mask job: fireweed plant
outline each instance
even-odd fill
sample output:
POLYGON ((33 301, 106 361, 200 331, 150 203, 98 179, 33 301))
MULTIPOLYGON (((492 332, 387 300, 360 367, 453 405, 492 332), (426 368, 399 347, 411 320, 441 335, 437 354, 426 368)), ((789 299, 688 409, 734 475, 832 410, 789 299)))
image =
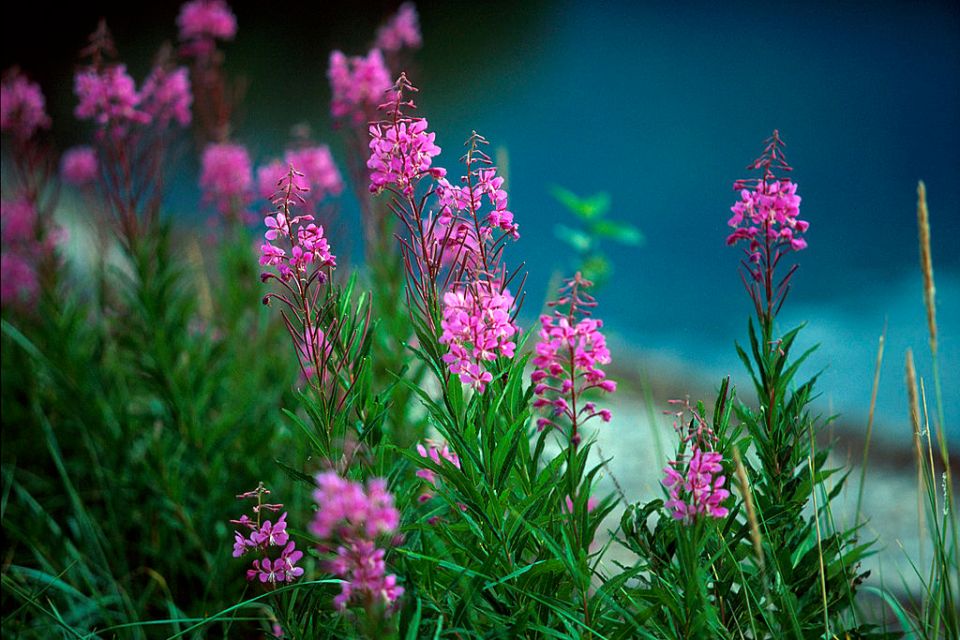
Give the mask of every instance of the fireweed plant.
MULTIPOLYGON (((399 375, 418 386, 426 379, 427 371, 419 362, 405 357, 405 346, 413 337, 404 298, 404 270, 394 235, 399 221, 389 209, 385 198, 372 198, 369 191, 369 125, 381 117, 379 107, 385 100, 385 94, 401 71, 414 63, 414 54, 422 45, 417 11, 413 3, 405 3, 381 25, 364 54, 353 55, 337 50, 330 53, 327 75, 331 94, 330 115, 345 147, 345 176, 360 206, 364 245, 363 255, 368 278, 379 294, 372 297, 373 315, 380 325, 372 340, 372 364, 374 377, 392 379, 399 375)), ((411 446, 424 436, 427 427, 421 412, 411 409, 417 406, 412 390, 405 384, 393 389, 386 422, 396 441, 411 446)))
MULTIPOLYGON (((816 379, 796 379, 809 352, 793 355, 798 329, 782 332, 777 323, 809 230, 777 131, 750 168, 757 176, 737 182, 728 244, 744 247, 741 276, 753 307, 746 347, 737 347, 753 385, 755 404, 739 401, 725 379, 713 404, 674 402, 675 451, 664 461, 660 498, 604 494, 594 434, 610 426, 610 353, 590 278, 575 269, 532 329, 519 322, 525 276, 510 252, 523 224, 479 133, 468 136, 458 171, 447 171, 430 124, 416 112, 415 89, 398 65, 422 43, 414 5, 406 4, 383 24, 365 56, 331 55, 331 111, 351 150, 342 175, 328 147, 299 135, 280 158, 259 163, 233 135, 231 118, 241 93, 229 87, 221 44, 237 37, 237 19, 223 0, 191 0, 180 9, 178 49, 167 48, 140 84, 131 76, 102 24, 82 54, 75 81, 77 119, 91 130, 89 143, 57 156, 41 89, 21 71, 4 73, 0 117, 3 136, 2 511, 5 544, 2 577, 3 633, 18 637, 275 637, 772 638, 894 637, 896 627, 874 628, 855 602, 870 546, 834 522, 830 509, 846 475, 828 467, 821 422, 809 407, 816 379), (191 218, 182 230, 161 214, 167 169, 189 130, 200 162, 201 208, 213 213, 214 233, 191 218), (51 219, 59 191, 82 192, 95 225, 96 287, 91 288, 57 249, 63 237, 51 219), (351 270, 329 229, 336 198, 349 185, 360 197, 367 264, 351 270)), ((945 514, 930 584, 914 623, 900 606, 902 625, 925 637, 951 637, 954 559, 945 514)), ((922 468, 931 514, 939 513, 932 463, 922 468)), ((586 233, 603 235, 590 212, 586 233)))
MULTIPOLYGON (((283 325, 257 312, 260 295, 248 237, 241 270, 222 258, 224 246, 204 247, 196 240, 197 223, 183 232, 161 214, 167 172, 187 127, 197 127, 189 75, 165 50, 140 84, 128 73, 103 23, 82 53, 74 80, 77 125, 90 131, 89 142, 58 157, 47 130, 50 125, 41 91, 20 72, 4 73, 2 102, 3 180, 2 420, 4 437, 2 468, 4 504, 3 634, 24 637, 120 635, 139 638, 182 631, 189 619, 228 607, 243 597, 244 587, 220 579, 236 562, 210 541, 210 532, 229 531, 236 507, 226 493, 202 487, 252 485, 260 480, 279 487, 289 479, 281 467, 264 469, 259 455, 265 447, 283 452, 278 457, 299 459, 306 448, 289 435, 276 411, 296 380, 296 363, 261 356, 283 348, 283 325), (66 192, 68 205, 83 207, 74 228, 82 245, 89 235, 89 261, 53 258, 62 234, 52 219, 56 195, 66 192), (246 281, 250 295, 233 295, 234 283, 246 281), (225 284, 213 297, 208 277, 225 284), (145 620, 169 619, 161 625, 140 625, 145 620), (123 631, 102 631, 120 624, 123 631)), ((300 513, 310 498, 293 497, 291 504, 300 513)))
POLYGON ((776 322, 798 265, 786 266, 793 254, 805 248, 808 223, 800 218, 797 185, 784 175, 790 171, 778 131, 766 143, 763 154, 748 167, 761 175, 735 183, 740 198, 731 209, 729 245, 745 242, 741 276, 756 313, 748 324, 749 348, 736 347, 754 385, 758 405, 754 408, 735 400, 729 380, 722 382, 711 421, 707 419, 703 405, 680 404, 676 425, 680 441, 676 458, 665 468, 664 486, 669 498, 628 507, 622 521, 624 543, 641 558, 636 567, 640 586, 634 597, 665 615, 649 618, 654 634, 669 637, 885 637, 885 633, 864 622, 855 607, 854 596, 865 575, 859 564, 870 552, 870 543, 858 543, 858 528, 837 528, 829 507, 844 486, 845 475, 833 477, 839 470, 826 468, 828 451, 818 445, 823 423, 809 411, 816 377, 798 384, 795 374, 813 349, 791 358, 799 327, 779 335, 776 322), (737 495, 731 497, 730 477, 737 477, 737 495), (655 513, 661 514, 652 529, 646 521, 655 513))

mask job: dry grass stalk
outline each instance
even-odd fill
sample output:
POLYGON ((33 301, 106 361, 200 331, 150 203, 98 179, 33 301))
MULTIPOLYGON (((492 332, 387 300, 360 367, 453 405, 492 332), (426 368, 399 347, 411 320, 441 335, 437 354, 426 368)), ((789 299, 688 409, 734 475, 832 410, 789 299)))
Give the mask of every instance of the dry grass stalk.
POLYGON ((926 442, 929 466, 930 483, 929 487, 933 497, 933 510, 934 518, 939 510, 937 499, 935 467, 934 463, 930 424, 929 420, 924 382, 922 376, 919 381, 923 416, 923 432, 926 437, 926 442))
POLYGON ((193 237, 187 244, 187 258, 193 268, 193 273, 196 274, 196 279, 198 298, 198 310, 202 319, 207 322, 213 319, 215 314, 210 284, 206 274, 206 270, 204 263, 203 253, 198 241, 193 237))
POLYGON ((919 235, 920 257, 920 264, 924 282, 924 297, 927 313, 929 338, 931 351, 935 357, 937 353, 937 330, 935 304, 935 290, 930 243, 931 237, 925 185, 923 181, 919 181, 917 191, 918 195, 917 212, 919 235))
POLYGON ((920 563, 923 564, 924 551, 923 546, 925 523, 925 518, 923 506, 924 488, 923 466, 924 466, 920 420, 921 415, 917 387, 917 382, 912 350, 908 348, 906 352, 906 382, 908 395, 911 425, 913 430, 914 450, 917 466, 918 488, 918 521, 920 545, 920 563))
POLYGON ((765 561, 760 531, 750 488, 745 469, 742 462, 738 448, 734 446, 733 453, 736 469, 736 475, 737 483, 745 505, 754 549, 761 571, 765 571, 765 561))
POLYGON ((884 328, 879 340, 868 418, 867 429, 863 453, 863 457, 861 469, 860 485, 858 491, 855 522, 859 523, 864 490, 869 451, 872 435, 874 416, 877 398, 885 344, 885 338, 887 330, 887 326, 885 321, 884 328))

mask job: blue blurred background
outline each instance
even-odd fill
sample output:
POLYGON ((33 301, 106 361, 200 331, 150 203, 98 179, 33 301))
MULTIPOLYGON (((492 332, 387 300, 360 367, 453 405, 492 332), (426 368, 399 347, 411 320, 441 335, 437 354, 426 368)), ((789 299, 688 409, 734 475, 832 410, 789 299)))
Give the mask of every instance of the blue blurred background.
MULTIPOLYGON (((736 273, 741 252, 724 246, 730 207, 736 196, 731 187, 774 128, 781 130, 803 201, 800 215, 812 224, 792 293, 781 318, 784 327, 809 321, 801 342, 822 345, 806 367, 809 374, 823 368, 820 407, 842 413, 854 430, 865 424, 878 337, 887 324, 887 345, 876 418, 881 435, 906 444, 909 432, 903 377, 905 348, 913 347, 920 375, 932 386, 916 231, 916 182, 926 181, 931 216, 946 424, 954 442, 960 435, 960 116, 960 3, 765 2, 597 3, 418 2, 425 44, 409 73, 421 90, 419 104, 444 150, 440 163, 453 171, 464 139, 475 129, 509 154, 509 192, 522 237, 506 258, 529 267, 527 318, 534 318, 552 272, 570 268, 565 246, 553 236, 553 224, 572 220, 548 192, 556 184, 585 196, 604 190, 612 196, 612 217, 638 225, 648 240, 642 248, 610 247, 616 274, 600 295, 600 313, 611 330, 630 343, 646 364, 675 362, 694 387, 714 384, 729 373, 745 387, 747 378, 733 350, 733 339, 745 340, 750 304, 736 273)), ((262 161, 280 153, 293 125, 304 122, 343 159, 343 145, 330 128, 325 64, 331 48, 365 54, 378 23, 396 8, 396 3, 373 3, 233 3, 240 24, 237 40, 225 47, 228 71, 248 77, 249 89, 236 135, 262 161)), ((57 140, 65 146, 83 138, 72 117, 71 76, 76 53, 100 16, 106 17, 135 76, 142 79, 157 46, 174 36, 178 3, 137 6, 95 3, 63 9, 56 26, 49 26, 49 7, 36 4, 18 21, 4 20, 4 68, 16 62, 42 83, 51 103, 57 140)), ((187 157, 168 207, 176 214, 193 216, 196 209, 195 164, 187 157)), ((348 195, 343 214, 355 218, 357 208, 348 195)))

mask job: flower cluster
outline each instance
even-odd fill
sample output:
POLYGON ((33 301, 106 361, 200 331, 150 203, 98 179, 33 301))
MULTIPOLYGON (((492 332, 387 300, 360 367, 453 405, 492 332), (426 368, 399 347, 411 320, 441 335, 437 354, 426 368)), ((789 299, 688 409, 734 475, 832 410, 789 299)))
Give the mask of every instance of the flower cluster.
POLYGON ((0 131, 11 134, 21 140, 25 140, 33 136, 38 129, 46 129, 50 127, 51 121, 45 110, 45 98, 38 84, 30 81, 18 71, 14 69, 6 73, 0 85, 0 131))
POLYGON ((288 150, 282 160, 275 160, 259 168, 257 172, 257 185, 261 197, 271 199, 281 181, 287 174, 291 165, 295 166, 302 174, 294 177, 298 190, 302 192, 305 200, 309 205, 316 206, 327 197, 340 195, 343 188, 343 180, 327 145, 320 145, 288 150))
POLYGON ((39 288, 38 275, 31 261, 21 253, 4 251, 0 255, 0 273, 4 274, 0 282, 0 303, 5 307, 12 304, 32 302, 36 298, 39 288))
POLYGON ((26 198, 21 198, 0 201, 0 256, 2 263, 0 267, 0 302, 5 306, 12 304, 30 304, 35 300, 39 290, 40 279, 38 271, 38 265, 54 254, 54 249, 64 235, 63 230, 55 226, 45 228, 39 224, 36 205, 26 198))
POLYGON ((193 0, 183 5, 177 18, 180 41, 186 43, 186 53, 194 55, 198 55, 210 52, 214 47, 214 40, 232 40, 237 30, 237 24, 236 17, 224 0, 193 0))
POLYGON ((76 146, 64 152, 60 164, 60 174, 64 181, 75 186, 82 186, 88 184, 96 179, 98 172, 98 160, 95 150, 89 146, 76 146))
POLYGON ((498 356, 510 358, 514 356, 516 345, 513 339, 519 330, 513 319, 514 297, 506 290, 501 290, 497 283, 489 280, 479 280, 466 287, 459 287, 444 294, 441 326, 442 332, 439 342, 448 346, 448 353, 441 358, 449 367, 450 372, 459 376, 462 383, 471 385, 478 393, 483 393, 493 376, 482 363, 496 360, 498 356))
POLYGON ((377 32, 375 47, 386 52, 395 52, 405 48, 416 49, 422 47, 422 39, 417 12, 413 2, 406 2, 400 6, 396 14, 391 17, 377 32))
POLYGON ((135 82, 122 63, 100 67, 88 67, 79 71, 74 77, 74 92, 79 102, 75 109, 75 116, 81 120, 94 120, 99 126, 112 125, 122 131, 126 125, 134 123, 145 123, 150 121, 150 115, 141 109, 141 96, 137 91, 135 82))
POLYGON ((694 442, 688 462, 674 461, 664 469, 665 477, 662 483, 669 489, 670 498, 665 504, 674 519, 690 524, 699 516, 708 516, 714 518, 722 518, 728 516, 728 509, 722 506, 722 502, 730 495, 728 490, 724 489, 725 479, 723 475, 722 456, 718 451, 701 450, 698 444, 694 442))
MULTIPOLYGON (((303 175, 291 166, 286 175, 280 180, 279 189, 274 200, 277 212, 265 218, 265 241, 261 247, 260 265, 274 267, 281 281, 286 282, 296 275, 299 280, 311 280, 315 277, 322 283, 326 278, 323 268, 336 266, 336 258, 331 252, 329 244, 323 233, 323 228, 313 223, 313 215, 291 215, 291 210, 297 200, 303 201, 302 190, 303 175), (276 244, 278 240, 289 248, 289 252, 276 244)), ((272 278, 274 274, 263 274, 263 279, 272 278)))
POLYGON ((375 124, 370 127, 371 140, 369 144, 371 154, 366 166, 370 171, 370 191, 375 193, 380 191, 389 185, 394 185, 407 198, 413 198, 417 183, 421 177, 428 174, 435 178, 442 178, 446 172, 443 168, 432 168, 432 159, 442 151, 435 143, 435 133, 427 131, 428 121, 423 118, 411 118, 399 117, 395 122, 375 124))
POLYGON ((366 57, 360 56, 348 57, 340 51, 332 51, 329 62, 328 77, 332 89, 331 113, 335 119, 348 119, 353 126, 358 126, 371 119, 392 83, 380 49, 372 49, 366 57))
POLYGON ((597 409, 595 402, 580 402, 582 394, 592 389, 610 392, 616 391, 616 382, 606 379, 606 372, 599 366, 611 363, 611 357, 601 330, 603 322, 590 317, 589 309, 596 306, 596 301, 583 290, 593 285, 578 273, 560 290, 560 298, 549 305, 553 307, 568 306, 567 314, 555 309, 552 315, 543 314, 540 318, 541 328, 533 362, 535 370, 531 375, 535 395, 534 408, 551 407, 551 418, 542 417, 537 420, 538 430, 550 426, 561 429, 555 419, 565 415, 571 425, 570 441, 577 446, 581 439, 578 428, 589 420, 598 416, 605 422, 610 422, 611 414, 607 409, 597 409))
POLYGON ((141 109, 153 119, 161 127, 166 126, 174 118, 183 128, 191 123, 191 113, 190 108, 193 101, 190 84, 189 73, 186 67, 178 67, 170 71, 159 65, 154 67, 144 83, 141 92, 141 109))
POLYGON ((749 241, 751 262, 760 262, 761 245, 764 241, 797 251, 806 248, 807 242, 800 236, 809 228, 809 223, 798 218, 801 198, 796 195, 797 185, 789 180, 760 181, 754 190, 743 188, 740 193, 741 199, 730 208, 733 214, 727 224, 735 230, 727 237, 727 244, 732 245, 743 239, 749 241))
POLYGON ((261 521, 261 515, 263 511, 278 512, 283 508, 283 504, 268 504, 262 502, 263 496, 270 493, 261 483, 256 489, 237 496, 238 499, 256 498, 258 504, 252 508, 255 518, 251 518, 245 514, 231 523, 246 529, 249 533, 236 532, 232 557, 239 558, 249 553, 259 556, 252 561, 251 567, 247 572, 247 579, 251 581, 258 579, 262 583, 273 585, 277 583, 292 582, 305 573, 297 564, 303 555, 302 551, 297 550, 295 542, 291 540, 287 531, 286 512, 282 513, 276 521, 266 520, 261 521), (268 551, 272 548, 281 548, 279 556, 271 558, 268 551))
POLYGON ((376 193, 388 188, 394 195, 393 209, 401 219, 410 235, 400 238, 408 285, 412 289, 413 313, 420 313, 433 326, 434 305, 441 307, 440 343, 449 347, 443 358, 450 372, 482 394, 493 377, 484 364, 501 356, 512 358, 516 349, 515 297, 506 289, 515 274, 509 276, 500 261, 505 237, 518 237, 517 227, 507 206, 507 193, 488 156, 479 149, 486 141, 475 132, 467 142, 466 169, 462 187, 448 183, 445 169, 433 166, 433 160, 440 152, 425 119, 404 115, 404 108, 415 108, 414 102, 404 96, 417 91, 402 73, 391 90, 392 99, 382 106, 387 118, 370 127, 370 190, 376 193), (428 177, 436 182, 426 195, 436 195, 439 213, 425 213, 425 199, 416 199, 419 181, 428 177), (485 196, 493 210, 485 216, 481 211, 485 196))
POLYGON ((665 504, 674 519, 690 524, 700 517, 722 518, 728 516, 728 509, 721 505, 731 494, 724 487, 726 479, 723 473, 722 454, 714 450, 718 439, 710 426, 697 410, 693 409, 688 402, 670 401, 675 405, 679 405, 680 409, 672 413, 675 417, 674 428, 680 438, 681 453, 663 469, 665 476, 661 483, 669 489, 670 498, 665 504), (692 417, 688 427, 684 422, 687 411, 692 417), (690 446, 689 454, 685 456, 683 449, 686 445, 690 446))
POLYGON ((726 239, 728 245, 737 244, 741 239, 749 242, 741 263, 744 271, 744 283, 753 302, 758 316, 762 322, 771 322, 781 307, 790 289, 790 280, 798 265, 793 265, 778 281, 774 274, 782 258, 791 252, 806 249, 807 243, 803 235, 809 229, 809 223, 799 218, 800 197, 796 194, 797 184, 776 174, 793 171, 783 152, 784 143, 775 129, 773 134, 767 139, 763 153, 749 165, 749 169, 761 171, 760 177, 738 180, 734 183, 734 189, 740 192, 740 198, 731 208, 733 215, 727 223, 735 230, 726 239))
POLYGON ((494 231, 499 230, 508 234, 515 239, 519 238, 518 225, 514 222, 512 212, 507 209, 507 193, 502 187, 504 180, 503 176, 498 176, 495 168, 489 167, 476 170, 461 178, 465 186, 453 186, 445 179, 438 180, 436 192, 441 209, 438 221, 442 224, 449 224, 456 218, 462 219, 462 213, 467 212, 476 217, 483 204, 483 196, 486 195, 492 210, 479 220, 479 231, 481 239, 486 240, 493 236, 494 231))
POLYGON ((316 476, 317 488, 313 495, 318 508, 314 519, 309 528, 310 532, 321 539, 321 550, 334 551, 335 557, 327 564, 331 573, 343 579, 340 593, 334 599, 335 606, 344 610, 351 601, 367 608, 382 606, 392 608, 405 590, 398 585, 396 575, 386 573, 385 549, 377 545, 376 539, 381 536, 394 536, 399 525, 400 515, 394 504, 384 479, 369 479, 365 486, 342 478, 331 470, 316 476))
POLYGON ((202 157, 202 169, 199 183, 202 191, 204 201, 214 206, 225 216, 238 216, 246 205, 251 194, 252 184, 252 173, 250 157, 245 147, 238 144, 225 143, 207 145, 202 157))

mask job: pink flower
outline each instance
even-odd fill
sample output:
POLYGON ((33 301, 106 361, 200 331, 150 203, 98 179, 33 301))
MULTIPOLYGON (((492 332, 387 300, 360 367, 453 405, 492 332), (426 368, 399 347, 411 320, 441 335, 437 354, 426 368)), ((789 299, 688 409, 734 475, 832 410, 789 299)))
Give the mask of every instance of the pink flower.
POLYGON ((462 214, 476 215, 481 211, 484 195, 492 209, 482 219, 480 229, 481 238, 488 239, 497 230, 507 233, 515 239, 519 239, 518 226, 514 221, 512 212, 507 209, 507 193, 502 188, 504 180, 502 176, 497 176, 495 167, 474 170, 469 177, 462 178, 463 186, 453 186, 444 178, 438 179, 436 191, 441 208, 439 221, 447 222, 455 218, 462 219, 462 214), (474 183, 471 188, 469 182, 474 183))
MULTIPOLYGON (((445 443, 442 448, 427 439, 427 446, 421 443, 416 444, 417 453, 423 458, 432 460, 437 465, 441 465, 441 459, 445 460, 458 469, 461 469, 459 458, 445 443)), ((434 471, 424 468, 416 471, 416 476, 435 486, 436 477, 434 471)))
POLYGON ((580 442, 579 426, 598 415, 606 423, 612 418, 609 410, 597 408, 594 402, 583 402, 581 396, 590 389, 598 389, 605 392, 615 392, 616 383, 606 378, 606 372, 599 367, 611 363, 611 355, 601 331, 602 321, 590 318, 588 309, 596 306, 596 301, 583 290, 593 285, 578 274, 570 279, 560 291, 560 299, 549 304, 554 307, 569 305, 568 313, 564 314, 557 310, 551 315, 541 315, 540 339, 535 348, 534 371, 531 375, 535 395, 534 408, 550 408, 551 417, 538 419, 537 425, 540 430, 547 426, 561 427, 555 421, 560 416, 565 416, 572 428, 570 439, 575 446, 580 442))
POLYGON ((798 218, 801 198, 796 195, 797 185, 789 180, 765 180, 757 183, 754 189, 743 188, 740 192, 740 199, 731 208, 733 215, 727 224, 735 230, 727 237, 727 245, 733 245, 742 239, 749 240, 751 254, 759 256, 762 244, 766 241, 770 242, 777 248, 791 249, 797 251, 806 248, 807 242, 800 236, 809 228, 809 223, 798 218))
POLYGON ((203 40, 232 40, 236 34, 237 28, 236 18, 227 4, 222 0, 193 0, 182 5, 177 21, 180 41, 203 40))
POLYGON ((35 206, 23 197, 13 200, 0 202, 0 235, 5 246, 15 245, 22 247, 36 242, 37 234, 37 215, 35 206))
POLYGON ((371 125, 369 130, 371 137, 369 145, 371 153, 366 165, 370 170, 370 192, 377 192, 389 185, 393 185, 407 197, 412 197, 417 183, 422 176, 427 175, 438 177, 445 175, 445 169, 431 169, 433 157, 439 155, 441 150, 435 143, 435 133, 427 131, 428 121, 423 118, 404 118, 395 123, 377 124, 371 125))
POLYGON ((337 119, 348 118, 354 127, 372 119, 378 106, 385 100, 385 93, 393 86, 380 49, 372 49, 366 57, 358 56, 349 58, 339 51, 333 51, 330 56, 328 74, 332 92, 331 109, 332 116, 337 119))
POLYGON ((250 540, 259 546, 282 546, 286 544, 288 539, 288 535, 286 529, 287 524, 285 520, 288 513, 284 512, 274 525, 269 519, 263 523, 258 531, 254 531, 251 535, 250 540))
POLYGON ((245 147, 237 144, 209 144, 204 151, 202 158, 202 168, 200 183, 204 201, 213 205, 224 215, 238 215, 247 204, 252 186, 252 173, 249 155, 245 147))
POLYGON ((290 150, 285 155, 286 166, 292 165, 302 172, 310 190, 305 196, 308 202, 317 204, 329 196, 338 196, 343 190, 343 181, 327 144, 290 150))
MULTIPOLYGON (((587 512, 589 513, 596 509, 599 503, 599 502, 596 498, 592 496, 588 498, 587 505, 587 512)), ((574 509, 574 502, 568 494, 565 498, 565 502, 564 505, 567 513, 573 513, 574 509)))
POLYGON ((3 80, 0 84, 0 131, 10 133, 20 139, 25 140, 31 137, 39 129, 49 129, 51 122, 45 110, 45 98, 38 84, 30 81, 17 70, 13 69, 5 74, 3 80))
POLYGON ((253 520, 244 514, 238 519, 229 521, 251 531, 249 538, 236 530, 232 556, 238 558, 250 552, 259 556, 252 561, 246 575, 249 582, 258 579, 262 583, 275 584, 285 582, 292 582, 303 575, 304 570, 296 565, 304 554, 297 550, 295 542, 289 539, 285 512, 274 522, 267 520, 260 524, 260 513, 265 510, 276 512, 282 509, 283 504, 267 504, 262 502, 263 496, 271 493, 260 483, 256 489, 237 496, 240 499, 256 498, 258 504, 252 508, 258 520, 253 520), (271 547, 283 547, 279 556, 271 557, 270 552, 271 547))
POLYGON ((448 352, 442 358, 448 365, 450 372, 459 376, 462 383, 471 385, 477 392, 483 393, 488 383, 492 381, 492 375, 482 364, 502 357, 513 358, 516 346, 513 338, 519 331, 512 318, 514 298, 507 290, 500 290, 496 283, 488 280, 480 280, 466 287, 458 287, 444 294, 443 301, 442 333, 439 342, 448 346, 448 352))
POLYGON ((98 173, 98 160, 95 150, 88 146, 78 146, 67 150, 61 158, 60 171, 62 178, 68 183, 78 186, 83 186, 95 180, 98 173))
POLYGON ((333 599, 336 608, 345 609, 351 601, 363 603, 375 601, 392 609, 404 589, 396 584, 396 576, 386 574, 385 549, 378 547, 375 540, 378 536, 394 534, 399 525, 400 514, 393 504, 393 497, 387 489, 386 481, 382 479, 370 479, 365 486, 343 478, 331 471, 319 474, 316 478, 318 489, 313 493, 318 509, 309 530, 323 541, 323 546, 329 548, 337 541, 335 557, 327 563, 329 572, 344 579, 340 594, 333 599))
MULTIPOLYGON (((274 267, 276 274, 263 274, 262 278, 278 277, 285 283, 296 275, 303 282, 311 279, 308 274, 318 273, 317 277, 321 283, 325 281, 327 275, 321 270, 336 267, 336 258, 332 253, 328 242, 323 233, 323 227, 313 223, 313 215, 290 215, 297 200, 303 200, 301 195, 303 175, 291 167, 281 181, 274 201, 277 211, 263 220, 267 229, 264 235, 266 241, 261 247, 260 265, 274 267), (278 242, 284 244, 283 248, 276 246, 278 242)), ((322 331, 316 338, 322 341, 322 331)))
POLYGON ((193 100, 187 67, 178 67, 170 72, 160 66, 156 66, 144 82, 141 93, 141 109, 161 126, 165 126, 171 119, 175 119, 183 128, 191 123, 191 115, 190 108, 193 100))
POLYGON ((36 271, 30 260, 14 252, 3 251, 0 255, 0 293, 0 304, 7 306, 13 304, 29 304, 36 299, 39 289, 39 283, 36 271))
POLYGON ((433 157, 439 155, 441 150, 435 143, 435 133, 427 131, 428 121, 423 118, 404 118, 395 123, 377 124, 371 125, 369 130, 371 137, 369 145, 371 153, 366 165, 370 170, 370 192, 377 192, 389 185, 393 185, 407 197, 412 197, 417 183, 422 176, 427 175, 438 177, 445 175, 445 169, 431 169, 433 157))
POLYGON ((703 516, 722 518, 728 516, 728 509, 722 506, 722 502, 730 496, 729 491, 723 488, 725 476, 721 475, 723 471, 721 453, 709 450, 701 450, 699 443, 694 440, 689 460, 685 463, 681 461, 673 461, 664 470, 665 477, 662 483, 669 489, 670 497, 664 506, 670 509, 673 518, 690 525, 696 518, 703 516))
POLYGON ((334 605, 339 609, 345 609, 351 601, 362 603, 372 600, 387 606, 390 611, 404 591, 403 587, 397 585, 396 575, 386 574, 385 549, 375 547, 373 542, 366 540, 357 540, 337 548, 337 558, 329 564, 331 573, 345 579, 341 586, 341 593, 334 598, 334 605))
POLYGON ((394 52, 404 48, 418 49, 422 44, 422 40, 416 8, 412 2, 406 2, 400 6, 396 14, 389 19, 386 24, 378 29, 375 47, 386 52, 394 52))
POLYGON ((109 124, 119 127, 132 123, 146 123, 150 121, 150 115, 140 109, 141 96, 137 92, 134 80, 127 72, 125 65, 119 64, 98 69, 90 67, 77 72, 74 78, 74 92, 79 102, 74 112, 76 117, 81 120, 91 119, 101 126, 109 124))

